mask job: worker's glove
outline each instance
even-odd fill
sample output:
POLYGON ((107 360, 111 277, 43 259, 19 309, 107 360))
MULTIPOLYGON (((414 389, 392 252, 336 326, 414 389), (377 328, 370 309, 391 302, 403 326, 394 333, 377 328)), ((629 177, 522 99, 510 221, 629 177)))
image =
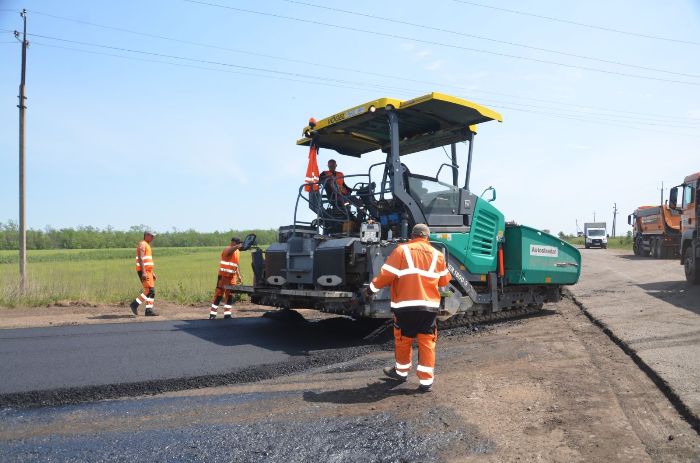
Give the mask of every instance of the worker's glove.
POLYGON ((157 278, 156 274, 154 272, 153 274, 153 280, 155 281, 157 278))
POLYGON ((369 287, 365 287, 363 293, 365 300, 370 300, 374 297, 374 293, 372 291, 369 287))
POLYGON ((143 271, 139 271, 138 274, 141 281, 145 281, 145 279, 146 277, 144 272, 143 271))

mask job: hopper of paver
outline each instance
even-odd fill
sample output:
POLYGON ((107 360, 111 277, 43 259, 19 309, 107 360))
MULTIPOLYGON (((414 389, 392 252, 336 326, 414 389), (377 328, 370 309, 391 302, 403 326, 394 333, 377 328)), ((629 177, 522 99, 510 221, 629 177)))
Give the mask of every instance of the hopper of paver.
POLYGON ((551 235, 527 226, 519 225, 508 225, 505 230, 504 239, 504 265, 507 284, 539 284, 568 285, 577 283, 581 270, 581 254, 575 247, 551 235))

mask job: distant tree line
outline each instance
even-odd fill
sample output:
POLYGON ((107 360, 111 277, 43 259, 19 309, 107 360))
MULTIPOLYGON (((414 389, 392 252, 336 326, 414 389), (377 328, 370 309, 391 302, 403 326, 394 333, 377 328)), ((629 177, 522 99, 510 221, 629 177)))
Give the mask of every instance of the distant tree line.
MULTIPOLYGON (((84 249, 127 248, 134 247, 138 240, 142 238, 144 230, 149 228, 144 225, 131 226, 128 231, 116 230, 109 226, 103 229, 90 226, 81 226, 74 228, 67 228, 55 229, 47 226, 44 230, 31 229, 27 231, 27 249, 33 250, 46 249, 84 249)), ((178 230, 174 228, 170 231, 160 232, 156 231, 157 235, 155 244, 159 247, 223 246, 229 243, 231 238, 236 236, 242 239, 249 233, 255 233, 257 237, 257 243, 261 245, 271 244, 277 240, 277 229, 262 229, 218 231, 207 233, 190 230, 178 230)), ((17 223, 13 221, 5 223, 0 222, 0 250, 19 250, 19 228, 17 223)))

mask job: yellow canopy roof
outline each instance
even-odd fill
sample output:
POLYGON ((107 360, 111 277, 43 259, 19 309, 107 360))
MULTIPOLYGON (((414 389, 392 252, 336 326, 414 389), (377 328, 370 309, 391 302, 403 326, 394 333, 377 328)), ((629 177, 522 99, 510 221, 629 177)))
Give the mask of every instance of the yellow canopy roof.
POLYGON ((304 138, 297 141, 298 145, 310 145, 312 130, 317 138, 319 147, 335 150, 340 154, 359 157, 363 154, 380 149, 386 153, 390 148, 389 130, 386 113, 387 106, 396 109, 399 120, 400 152, 403 155, 466 140, 472 132, 476 132, 476 124, 493 120, 503 121, 499 113, 472 102, 440 93, 432 93, 421 97, 405 101, 387 98, 378 99, 355 107, 318 121, 314 128, 308 126, 304 128, 304 138))

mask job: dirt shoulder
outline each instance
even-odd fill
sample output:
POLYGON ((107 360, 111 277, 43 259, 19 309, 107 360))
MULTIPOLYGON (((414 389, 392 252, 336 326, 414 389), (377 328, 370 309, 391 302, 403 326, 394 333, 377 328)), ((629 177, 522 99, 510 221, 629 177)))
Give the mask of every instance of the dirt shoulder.
MULTIPOLYGON (((159 317, 143 317, 143 308, 139 308, 139 316, 134 316, 127 304, 117 305, 96 305, 81 303, 66 302, 61 304, 42 307, 10 308, 0 308, 0 329, 78 325, 112 323, 137 323, 168 320, 195 320, 208 318, 210 308, 209 304, 189 305, 182 305, 166 302, 159 302, 156 307, 159 317)), ((234 317, 257 317, 274 308, 265 307, 247 303, 239 303, 234 306, 234 317)), ((298 311, 307 318, 324 318, 328 316, 316 311, 305 310, 298 311)), ((223 310, 219 308, 219 316, 223 316, 223 310)))

